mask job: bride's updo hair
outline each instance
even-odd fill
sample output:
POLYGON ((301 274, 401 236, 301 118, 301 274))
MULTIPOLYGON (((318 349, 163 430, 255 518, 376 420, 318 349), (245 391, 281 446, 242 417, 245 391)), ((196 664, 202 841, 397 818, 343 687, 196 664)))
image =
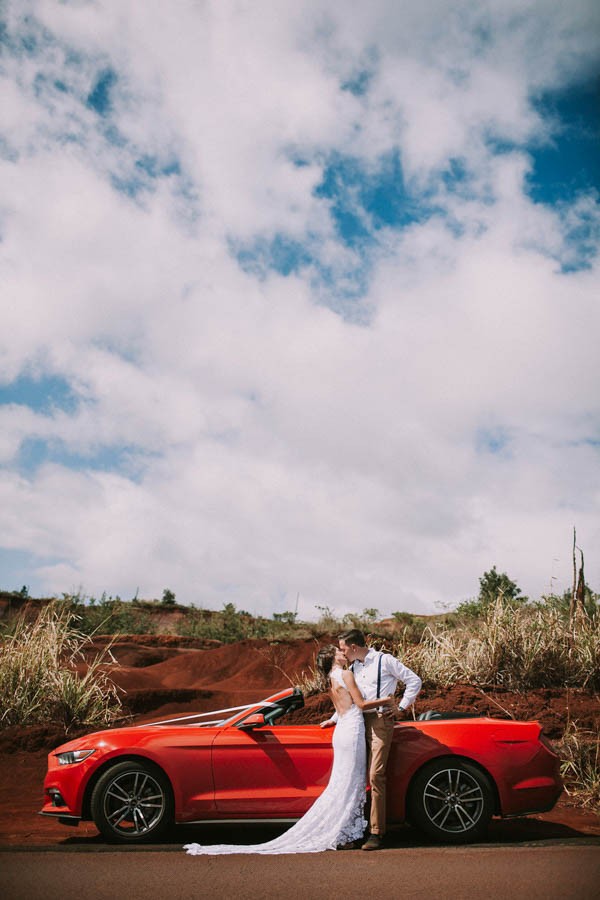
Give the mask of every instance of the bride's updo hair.
POLYGON ((318 651, 316 658, 316 664, 319 681, 319 686, 321 691, 326 691, 329 686, 329 682, 328 677, 331 671, 335 657, 338 648, 333 645, 326 645, 318 651))

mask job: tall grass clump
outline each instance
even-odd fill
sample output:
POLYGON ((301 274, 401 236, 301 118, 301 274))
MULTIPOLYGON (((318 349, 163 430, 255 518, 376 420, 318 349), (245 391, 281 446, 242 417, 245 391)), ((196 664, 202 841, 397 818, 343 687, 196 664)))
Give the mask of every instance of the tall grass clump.
POLYGON ((589 807, 600 813, 600 730, 595 733, 581 729, 575 722, 570 722, 567 727, 557 749, 562 760, 561 773, 565 782, 565 788, 568 794, 572 795, 582 806, 589 807))
POLYGON ((120 702, 115 687, 101 668, 102 663, 106 661, 106 652, 99 655, 88 665, 85 674, 79 675, 75 669, 76 663, 84 661, 84 649, 92 639, 79 630, 70 610, 58 601, 47 605, 33 623, 21 615, 11 625, 11 629, 0 641, 0 726, 48 723, 63 725, 67 729, 76 725, 109 725, 120 713, 120 702))
POLYGON ((582 617, 573 629, 561 611, 550 607, 516 607, 500 598, 477 620, 466 619, 452 629, 444 625, 425 628, 420 644, 406 647, 405 661, 428 683, 444 687, 459 682, 468 682, 477 686, 500 687, 516 690, 555 686, 567 686, 594 689, 600 687, 600 630, 594 618, 582 617))

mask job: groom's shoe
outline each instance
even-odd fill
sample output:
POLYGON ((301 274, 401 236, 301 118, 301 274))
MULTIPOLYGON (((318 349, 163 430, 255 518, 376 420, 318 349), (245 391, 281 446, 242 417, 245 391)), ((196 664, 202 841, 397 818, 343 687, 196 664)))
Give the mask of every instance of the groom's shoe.
POLYGON ((367 851, 380 849, 382 846, 382 837, 378 834, 371 834, 364 844, 362 845, 361 849, 367 851))

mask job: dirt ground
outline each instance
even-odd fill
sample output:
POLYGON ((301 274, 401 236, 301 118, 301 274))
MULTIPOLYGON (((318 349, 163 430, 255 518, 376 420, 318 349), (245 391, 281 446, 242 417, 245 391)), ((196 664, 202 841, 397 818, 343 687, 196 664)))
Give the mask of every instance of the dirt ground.
MULTIPOLYGON (((249 703, 296 683, 314 665, 315 641, 295 641, 271 644, 265 641, 246 641, 225 645, 154 635, 122 638, 111 647, 112 660, 106 668, 119 691, 132 722, 146 721, 173 714, 187 714, 249 703)), ((72 731, 67 735, 61 727, 33 726, 28 728, 12 727, 0 730, 0 845, 51 846, 71 840, 93 840, 98 832, 89 822, 71 829, 35 815, 42 805, 42 788, 48 752, 64 741, 91 729, 72 731)), ((568 720, 575 721, 583 728, 592 729, 600 727, 600 704, 598 696, 579 690, 546 689, 519 693, 504 691, 484 692, 464 684, 443 692, 424 689, 417 701, 416 714, 429 709, 471 712, 538 720, 551 740, 560 737, 568 720)), ((550 833, 600 835, 600 817, 572 806, 567 795, 563 797, 553 812, 528 819, 526 835, 530 839, 550 833)), ((331 703, 325 695, 310 698, 305 708, 294 715, 299 722, 321 721, 328 713, 331 703)), ((107 640, 97 640, 94 653, 106 646, 107 640)), ((496 830, 509 827, 508 823, 496 823, 496 830)))

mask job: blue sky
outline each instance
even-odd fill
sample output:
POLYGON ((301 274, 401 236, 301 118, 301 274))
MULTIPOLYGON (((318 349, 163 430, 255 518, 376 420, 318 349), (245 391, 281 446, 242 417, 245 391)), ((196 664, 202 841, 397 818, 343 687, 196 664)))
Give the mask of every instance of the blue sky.
POLYGON ((533 165, 529 181, 529 191, 532 198, 540 202, 553 204, 559 201, 572 201, 578 193, 598 190, 600 186, 600 156, 598 149, 600 138, 600 72, 596 69, 587 80, 562 89, 546 92, 535 99, 536 106, 542 115, 555 122, 555 133, 550 141, 531 149, 533 165))
MULTIPOLYGON (((600 413, 597 396, 600 31, 596 3, 578 0, 565 9, 548 0, 444 4, 435 0, 414 7, 381 0, 348 13, 345 3, 314 0, 280 4, 219 2, 147 10, 128 2, 40 2, 8 5, 3 20, 0 246, 5 298, 0 315, 0 587, 57 595, 70 591, 159 597, 166 586, 183 602, 217 608, 227 601, 266 615, 293 607, 299 592, 301 616, 315 617, 317 608, 429 611, 473 596, 481 573, 496 564, 532 596, 569 587, 572 526, 585 550, 598 544, 600 413)), ((588 550, 588 579, 599 590, 600 568, 588 550)))

